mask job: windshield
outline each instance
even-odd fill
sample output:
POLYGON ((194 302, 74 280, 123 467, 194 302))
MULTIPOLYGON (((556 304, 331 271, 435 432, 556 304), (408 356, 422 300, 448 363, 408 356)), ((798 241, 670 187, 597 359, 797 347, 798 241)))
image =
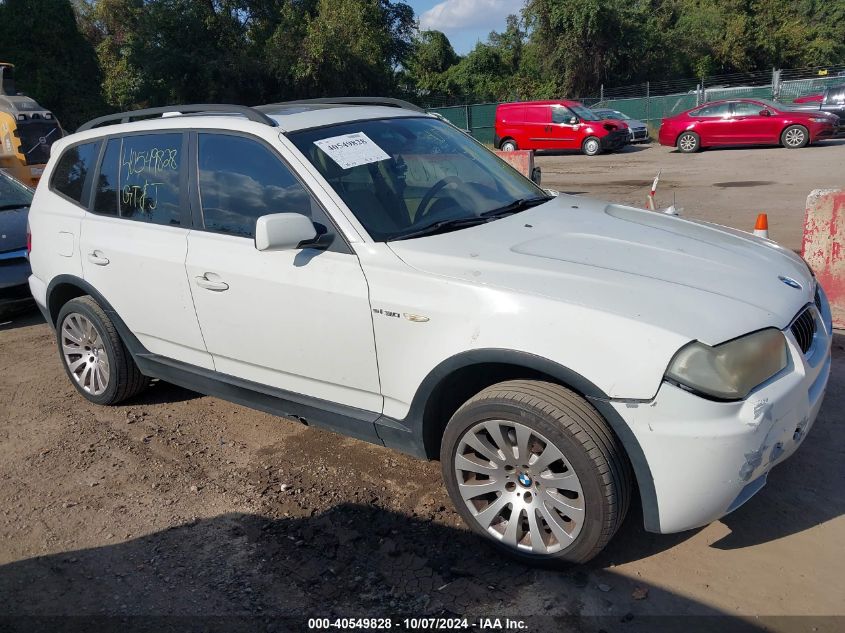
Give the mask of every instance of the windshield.
POLYGON ((430 228, 452 230, 494 220, 497 216, 518 211, 550 198, 545 192, 464 133, 452 126, 432 117, 410 117, 361 121, 290 133, 289 138, 317 169, 347 205, 375 241, 385 241, 420 235, 430 228))
POLYGON ((599 112, 601 118, 606 119, 626 120, 630 120, 632 118, 627 115, 619 111, 611 110, 604 110, 599 112))
POLYGON ((33 191, 18 182, 1 170, 0 171, 0 210, 13 209, 31 205, 33 191))
POLYGON ((570 105, 569 107, 581 120, 592 121, 598 121, 602 119, 594 113, 594 112, 583 106, 570 105))

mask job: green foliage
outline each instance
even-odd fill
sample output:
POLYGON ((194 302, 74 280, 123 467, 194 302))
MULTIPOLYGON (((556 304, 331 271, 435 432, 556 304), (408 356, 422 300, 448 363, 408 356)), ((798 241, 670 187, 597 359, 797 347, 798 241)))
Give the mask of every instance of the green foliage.
POLYGON ((100 74, 94 49, 78 30, 73 9, 69 0, 7 0, 0 4, 0 60, 15 64, 17 90, 35 99, 44 107, 54 112, 65 128, 73 129, 80 122, 100 113, 103 107, 100 91, 100 74))
POLYGON ((432 101, 437 93, 449 99, 475 101, 589 95, 598 95, 600 84, 613 85, 769 69, 844 64, 845 60, 845 0, 632 0, 528 0, 520 19, 512 15, 504 33, 495 33, 459 61, 438 75, 426 74, 424 81, 416 81, 422 95, 432 101))
POLYGON ((464 57, 458 56, 443 32, 417 30, 413 9, 401 0, 0 0, 0 59, 17 64, 18 87, 55 111, 68 129, 103 111, 188 102, 227 102, 251 104, 328 95, 393 95, 431 103, 444 99, 469 102, 598 94, 599 86, 757 70, 845 63, 845 0, 528 0, 522 14, 509 17, 503 31, 493 32, 464 57))

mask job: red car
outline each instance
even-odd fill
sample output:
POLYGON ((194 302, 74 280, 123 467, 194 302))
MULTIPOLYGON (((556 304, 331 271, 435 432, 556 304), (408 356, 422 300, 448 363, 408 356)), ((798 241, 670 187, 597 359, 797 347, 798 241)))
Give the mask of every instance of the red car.
POLYGON ((792 110, 786 105, 762 99, 735 99, 708 103, 669 118, 663 119, 659 133, 660 145, 676 146, 681 153, 693 153, 704 147, 740 145, 781 145, 788 148, 800 148, 821 139, 834 137, 838 128, 838 119, 835 115, 818 111, 802 111, 792 110))
POLYGON ((818 93, 816 94, 810 94, 795 98, 792 103, 804 103, 821 102, 823 99, 823 93, 818 93))
POLYGON ((606 151, 614 151, 622 148, 628 142, 629 134, 626 123, 616 120, 604 120, 577 101, 536 101, 499 104, 496 110, 494 146, 504 151, 512 151, 518 149, 550 150, 575 149, 591 156, 606 151))

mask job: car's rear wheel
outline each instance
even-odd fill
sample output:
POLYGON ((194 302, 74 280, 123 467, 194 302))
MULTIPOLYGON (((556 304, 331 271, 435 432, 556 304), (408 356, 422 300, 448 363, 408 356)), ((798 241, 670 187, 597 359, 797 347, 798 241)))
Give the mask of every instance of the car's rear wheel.
POLYGON ((88 295, 70 300, 61 309, 58 316, 56 332, 60 355, 64 368, 73 385, 86 399, 97 404, 109 405, 117 403, 141 392, 148 384, 148 378, 141 373, 120 338, 112 322, 95 300, 88 295))
POLYGON ((804 126, 798 125, 791 125, 784 129, 781 135, 781 143, 784 147, 792 149, 803 148, 809 143, 809 132, 804 126))
POLYGON ((595 137, 589 137, 583 141, 582 146, 582 151, 585 155, 589 156, 593 156, 598 155, 601 151, 601 145, 599 140, 595 137))
POLYGON ((700 150, 700 136, 693 132, 684 132, 677 138, 677 148, 682 153, 694 153, 700 150))
POLYGON ((518 148, 517 143, 512 139, 507 139, 501 143, 500 149, 507 152, 516 151, 518 148))
POLYGON ((448 422, 441 447, 441 464, 447 489, 459 513, 472 530, 506 553, 530 563, 585 562, 598 554, 622 524, 631 496, 631 470, 621 445, 598 412, 580 396, 555 383, 525 380, 504 382, 487 388, 464 404, 448 422))

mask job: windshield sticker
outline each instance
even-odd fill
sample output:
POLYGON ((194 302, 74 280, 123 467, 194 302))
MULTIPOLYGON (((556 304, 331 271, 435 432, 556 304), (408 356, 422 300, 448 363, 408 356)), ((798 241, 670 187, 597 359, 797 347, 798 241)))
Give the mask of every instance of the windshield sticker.
POLYGON ((319 140, 314 143, 343 169, 347 169, 388 159, 391 157, 362 132, 358 132, 319 140))

